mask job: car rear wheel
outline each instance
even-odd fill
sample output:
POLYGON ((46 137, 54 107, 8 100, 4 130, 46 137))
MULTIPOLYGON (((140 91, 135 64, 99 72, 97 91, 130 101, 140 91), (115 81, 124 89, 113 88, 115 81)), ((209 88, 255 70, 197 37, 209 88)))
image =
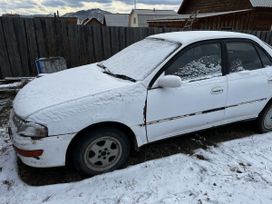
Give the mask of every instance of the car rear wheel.
POLYGON ((130 148, 130 144, 128 139, 126 135, 121 131, 117 129, 111 128, 105 128, 103 129, 98 129, 90 132, 84 135, 82 139, 78 142, 74 150, 73 155, 73 161, 74 167, 78 170, 81 175, 86 176, 91 176, 114 170, 120 168, 127 160, 129 156, 130 148))
POLYGON ((266 106, 264 110, 263 110, 259 116, 257 123, 259 131, 262 133, 266 133, 267 132, 272 131, 272 103, 270 103, 270 104, 266 106))

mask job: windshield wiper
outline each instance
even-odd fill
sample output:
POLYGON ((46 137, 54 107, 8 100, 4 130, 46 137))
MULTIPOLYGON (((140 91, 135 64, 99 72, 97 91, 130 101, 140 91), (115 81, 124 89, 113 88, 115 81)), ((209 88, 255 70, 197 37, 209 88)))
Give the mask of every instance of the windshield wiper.
POLYGON ((103 69, 104 69, 104 73, 109 74, 107 75, 113 76, 117 78, 118 78, 131 81, 134 82, 136 82, 136 80, 132 78, 125 75, 119 74, 115 74, 110 71, 106 66, 101 63, 98 63, 97 66, 98 66, 103 69))
POLYGON ((109 74, 107 75, 113 76, 117 78, 118 78, 131 81, 134 82, 136 82, 136 80, 132 78, 125 75, 119 74, 115 74, 107 70, 105 70, 104 73, 109 74))
POLYGON ((97 66, 105 70, 107 69, 106 66, 105 67, 102 63, 98 63, 97 66))

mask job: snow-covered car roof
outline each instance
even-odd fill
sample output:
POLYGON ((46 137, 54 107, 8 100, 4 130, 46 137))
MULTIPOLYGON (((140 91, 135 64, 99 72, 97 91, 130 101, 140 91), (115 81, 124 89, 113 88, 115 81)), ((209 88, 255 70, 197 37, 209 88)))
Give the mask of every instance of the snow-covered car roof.
POLYGON ((153 35, 149 37, 152 38, 157 38, 166 40, 171 41, 178 42, 183 44, 187 44, 204 40, 208 40, 224 38, 245 38, 249 39, 256 40, 256 37, 252 35, 241 33, 236 32, 220 31, 184 31, 182 32, 175 32, 159 34, 153 35))

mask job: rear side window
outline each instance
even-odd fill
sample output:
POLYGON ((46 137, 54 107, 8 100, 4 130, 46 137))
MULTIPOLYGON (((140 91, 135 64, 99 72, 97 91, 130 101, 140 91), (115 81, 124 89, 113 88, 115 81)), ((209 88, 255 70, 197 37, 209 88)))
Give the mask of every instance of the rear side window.
POLYGON ((272 65, 272 61, 271 60, 267 55, 264 50, 257 46, 256 47, 257 49, 262 61, 264 67, 269 66, 271 66, 272 65))
POLYGON ((228 57, 228 67, 231 73, 232 72, 237 72, 245 70, 253 70, 257 69, 262 68, 262 64, 257 52, 253 44, 246 42, 232 42, 226 44, 228 57))

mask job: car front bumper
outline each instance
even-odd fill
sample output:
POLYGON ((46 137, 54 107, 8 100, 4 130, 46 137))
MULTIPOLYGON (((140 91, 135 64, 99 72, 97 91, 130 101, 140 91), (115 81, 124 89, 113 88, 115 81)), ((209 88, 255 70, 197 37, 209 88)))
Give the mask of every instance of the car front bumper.
POLYGON ((9 134, 15 150, 18 156, 22 161, 25 164, 32 167, 37 167, 42 168, 53 167, 64 166, 66 162, 66 153, 69 145, 71 141, 75 134, 66 134, 54 136, 51 136, 43 138, 33 140, 32 138, 28 137, 24 137, 16 133, 17 130, 13 122, 10 119, 9 126, 9 134), (36 152, 42 153, 37 156, 33 156, 33 153, 38 153, 36 152))

